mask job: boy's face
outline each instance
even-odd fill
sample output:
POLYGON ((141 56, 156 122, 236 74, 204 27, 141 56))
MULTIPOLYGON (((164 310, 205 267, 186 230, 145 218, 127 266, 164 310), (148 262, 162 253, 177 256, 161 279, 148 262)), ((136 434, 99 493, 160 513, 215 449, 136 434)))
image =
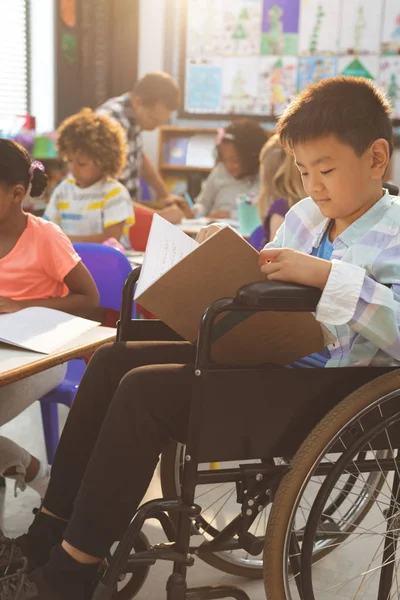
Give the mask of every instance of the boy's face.
POLYGON ((80 151, 68 153, 67 158, 68 167, 75 179, 77 187, 86 188, 103 178, 103 173, 92 159, 80 151))
POLYGON ((148 106, 144 104, 138 96, 133 96, 132 103, 136 121, 140 128, 145 131, 152 131, 161 126, 169 120, 171 115, 171 110, 167 108, 164 104, 158 103, 153 106, 148 106))
POLYGON ((377 140, 359 157, 352 147, 339 141, 334 134, 323 138, 294 145, 295 160, 301 174, 305 190, 318 206, 321 212, 325 217, 337 220, 349 225, 370 209, 373 205, 382 195, 382 179, 387 163, 381 155, 387 143, 383 140, 377 140))

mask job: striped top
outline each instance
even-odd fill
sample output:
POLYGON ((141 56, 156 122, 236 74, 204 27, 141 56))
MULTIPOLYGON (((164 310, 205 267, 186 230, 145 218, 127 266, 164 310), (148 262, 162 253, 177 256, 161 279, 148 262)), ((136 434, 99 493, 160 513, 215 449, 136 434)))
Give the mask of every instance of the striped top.
POLYGON ((129 193, 123 185, 113 178, 103 179, 86 188, 81 188, 76 185, 73 177, 69 176, 56 187, 45 210, 44 218, 58 224, 68 236, 83 236, 103 233, 104 228, 125 221, 124 234, 125 238, 134 222, 134 215, 132 203, 129 193))
MULTIPOLYGON (((376 204, 333 241, 332 268, 316 311, 316 317, 336 336, 336 341, 328 346, 331 357, 325 367, 364 366, 400 366, 400 198, 385 193, 376 204)), ((277 237, 265 247, 288 247, 309 254, 318 247, 329 222, 322 214, 311 198, 306 198, 293 206, 286 216, 284 223, 278 231, 277 237)))

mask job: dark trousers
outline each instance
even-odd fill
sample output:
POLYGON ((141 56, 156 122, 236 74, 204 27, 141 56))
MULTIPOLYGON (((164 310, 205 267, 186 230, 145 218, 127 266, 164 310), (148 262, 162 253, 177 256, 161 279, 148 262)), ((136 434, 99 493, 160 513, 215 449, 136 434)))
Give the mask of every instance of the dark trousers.
POLYGON ((191 344, 184 342, 133 342, 108 345, 98 350, 90 362, 80 386, 63 432, 53 465, 51 480, 44 502, 46 509, 69 522, 64 538, 79 550, 98 557, 105 556, 113 542, 121 538, 145 493, 151 480, 160 454, 170 439, 185 441, 188 423, 195 351, 191 344))
MULTIPOLYGON (((121 539, 149 485, 160 455, 170 439, 186 442, 194 375, 195 348, 187 342, 129 342, 108 345, 98 350, 90 362, 78 391, 62 435, 53 466, 51 480, 44 502, 46 509, 69 522, 64 538, 81 551, 99 557, 105 556, 114 541, 121 539)), ((213 383, 215 398, 212 421, 207 430, 206 445, 210 439, 222 440, 221 452, 227 452, 227 440, 231 438, 241 445, 241 458, 267 456, 265 443, 269 442, 271 456, 290 456, 305 438, 313 426, 341 399, 367 381, 381 374, 380 369, 292 369, 268 368, 256 373, 241 371, 220 374, 213 383), (221 434, 222 430, 230 433, 228 437, 221 434)))

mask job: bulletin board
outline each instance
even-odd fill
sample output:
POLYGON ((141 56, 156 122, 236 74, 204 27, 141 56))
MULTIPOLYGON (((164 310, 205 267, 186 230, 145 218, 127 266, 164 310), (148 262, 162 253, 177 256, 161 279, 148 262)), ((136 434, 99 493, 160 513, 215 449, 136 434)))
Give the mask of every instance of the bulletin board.
POLYGON ((400 0, 186 0, 183 19, 181 52, 181 76, 184 83, 184 117, 230 118, 234 115, 255 115, 265 119, 274 119, 281 114, 294 96, 311 83, 340 74, 366 77, 376 82, 386 93, 393 107, 393 117, 396 124, 400 124, 400 0))

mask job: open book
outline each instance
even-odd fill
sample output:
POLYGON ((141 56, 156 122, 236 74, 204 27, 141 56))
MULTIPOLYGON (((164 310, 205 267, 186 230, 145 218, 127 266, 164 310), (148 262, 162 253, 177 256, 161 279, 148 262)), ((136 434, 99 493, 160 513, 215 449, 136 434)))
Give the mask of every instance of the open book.
MULTIPOLYGON (((234 297, 241 286, 267 279, 258 268, 258 252, 230 227, 225 227, 200 245, 194 240, 156 214, 154 218, 134 299, 191 343, 196 341, 201 318, 205 309, 214 301, 221 298, 234 297)), ((216 326, 211 356, 217 363, 256 364, 269 362, 284 365, 323 349, 325 345, 324 330, 311 313, 269 312, 251 313, 222 313, 216 326)))
POLYGON ((39 307, 31 307, 9 314, 0 314, 0 341, 25 349, 44 354, 50 354, 87 331, 100 325, 100 323, 78 317, 56 310, 39 307))

